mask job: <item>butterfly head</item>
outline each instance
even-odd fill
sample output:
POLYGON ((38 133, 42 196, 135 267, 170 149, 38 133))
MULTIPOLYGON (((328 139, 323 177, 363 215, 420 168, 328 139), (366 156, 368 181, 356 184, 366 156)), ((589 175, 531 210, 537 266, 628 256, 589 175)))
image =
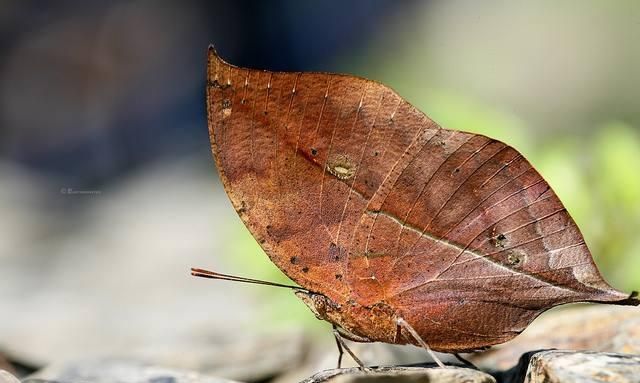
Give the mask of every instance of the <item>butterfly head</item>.
POLYGON ((323 320, 327 320, 327 311, 337 306, 334 302, 324 295, 322 294, 312 292, 305 290, 296 290, 295 295, 299 298, 305 303, 318 319, 323 320))

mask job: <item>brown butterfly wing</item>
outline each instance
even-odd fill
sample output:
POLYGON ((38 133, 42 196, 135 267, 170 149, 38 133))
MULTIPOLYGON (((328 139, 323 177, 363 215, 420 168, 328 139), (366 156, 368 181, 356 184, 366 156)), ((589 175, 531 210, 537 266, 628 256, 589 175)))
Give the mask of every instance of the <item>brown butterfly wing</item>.
MULTIPOLYGON (((358 148, 355 137, 362 137, 363 121, 355 116, 352 104, 358 104, 361 92, 349 77, 324 74, 292 73, 275 73, 238 68, 225 63, 210 49, 209 58, 208 110, 211 141, 216 162, 228 195, 242 219, 274 263, 298 284, 313 291, 321 292, 337 302, 344 302, 350 295, 346 279, 347 255, 343 230, 342 239, 338 233, 344 228, 354 226, 364 205, 351 190, 348 182, 333 175, 325 166, 333 154, 354 155, 358 148), (360 205, 344 203, 349 198, 360 205)), ((375 92, 383 90, 378 84, 375 92)))
POLYGON ((547 183, 516 150, 496 140, 479 135, 443 129, 381 83, 350 76, 321 73, 279 73, 238 68, 225 63, 210 48, 207 91, 210 134, 214 155, 226 190, 240 216, 274 263, 297 283, 340 304, 352 299, 365 306, 384 301, 415 327, 434 349, 448 351, 468 350, 506 341, 524 329, 539 313, 555 305, 575 301, 626 302, 629 296, 611 288, 600 276, 577 227, 547 183))

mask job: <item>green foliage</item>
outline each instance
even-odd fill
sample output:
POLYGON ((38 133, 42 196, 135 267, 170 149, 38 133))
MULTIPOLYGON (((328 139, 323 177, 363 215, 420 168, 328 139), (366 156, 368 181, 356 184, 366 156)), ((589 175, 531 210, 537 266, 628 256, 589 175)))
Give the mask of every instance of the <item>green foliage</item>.
POLYGON ((596 202, 596 210, 592 216, 601 219, 601 226, 596 228, 594 237, 596 246, 592 250, 602 256, 606 270, 619 280, 621 286, 631 290, 640 288, 640 237, 637 230, 640 226, 640 134, 630 126, 617 122, 603 125, 591 139, 592 163, 586 173, 596 202))

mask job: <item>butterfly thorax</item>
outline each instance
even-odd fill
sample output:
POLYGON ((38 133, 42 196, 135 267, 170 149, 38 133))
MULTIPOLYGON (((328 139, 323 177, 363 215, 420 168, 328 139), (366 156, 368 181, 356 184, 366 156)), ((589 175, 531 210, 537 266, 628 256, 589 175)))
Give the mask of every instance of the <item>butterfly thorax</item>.
POLYGON ((371 306, 364 306, 351 299, 341 304, 336 302, 322 294, 299 290, 295 293, 311 310, 318 319, 327 321, 335 325, 342 336, 348 339, 359 342, 380 342, 405 344, 407 340, 399 339, 396 321, 397 316, 395 310, 382 301, 371 306))

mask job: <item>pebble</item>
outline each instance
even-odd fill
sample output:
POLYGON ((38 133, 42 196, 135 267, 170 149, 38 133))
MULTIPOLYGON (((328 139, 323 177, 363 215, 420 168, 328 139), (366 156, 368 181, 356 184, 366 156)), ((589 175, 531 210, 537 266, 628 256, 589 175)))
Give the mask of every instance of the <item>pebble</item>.
POLYGON ((483 369, 498 370, 505 370, 514 366, 522 355, 533 350, 558 349, 573 350, 593 350, 603 352, 609 352, 631 354, 640 354, 640 310, 636 307, 625 307, 601 305, 576 305, 552 310, 536 320, 520 335, 513 340, 484 352, 473 355, 470 359, 475 364, 483 369))
POLYGON ((436 367, 432 368, 412 367, 381 367, 364 371, 356 367, 357 368, 339 369, 329 370, 318 373, 300 383, 341 383, 392 382, 396 383, 407 382, 415 383, 419 382, 440 383, 496 383, 495 379, 489 375, 480 371, 464 368, 454 367, 440 368, 436 367))
POLYGON ((192 371, 168 368, 129 360, 109 359, 97 359, 93 360, 78 360, 74 362, 55 364, 48 367, 29 377, 29 380, 64 382, 72 383, 76 382, 109 383, 117 382, 122 383, 232 383, 236 381, 200 374, 192 371))
POLYGON ((4 370, 0 369, 0 383, 20 383, 20 380, 10 373, 4 370))
POLYGON ((624 354, 608 353, 566 351, 553 350, 536 353, 530 361, 525 383, 636 383, 640 383, 640 356, 624 354))

